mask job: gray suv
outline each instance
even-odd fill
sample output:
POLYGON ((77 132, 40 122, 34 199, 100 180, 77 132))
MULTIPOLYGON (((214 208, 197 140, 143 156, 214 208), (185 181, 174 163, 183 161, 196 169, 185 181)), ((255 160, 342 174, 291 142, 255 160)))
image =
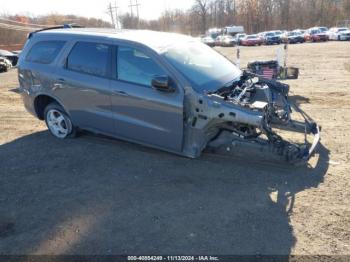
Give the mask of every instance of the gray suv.
POLYGON ((243 72, 227 59, 215 51, 193 38, 177 34, 135 30, 125 30, 74 28, 65 28, 44 29, 30 34, 19 60, 18 71, 21 92, 26 109, 40 120, 45 120, 49 130, 56 137, 62 139, 75 136, 78 130, 82 129, 150 146, 193 158, 199 156, 206 147, 218 152, 226 153, 251 151, 269 153, 291 162, 308 161, 319 139, 318 127, 312 120, 296 121, 291 119, 292 106, 288 100, 289 86, 278 82, 273 82, 247 72, 243 72), (315 135, 314 142, 310 144, 296 144, 284 140, 274 129, 282 129, 315 135))

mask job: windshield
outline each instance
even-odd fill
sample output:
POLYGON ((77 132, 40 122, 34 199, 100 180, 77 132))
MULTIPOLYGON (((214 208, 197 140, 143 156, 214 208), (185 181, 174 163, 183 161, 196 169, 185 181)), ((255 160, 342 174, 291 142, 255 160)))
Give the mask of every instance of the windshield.
POLYGON ((273 33, 266 33, 267 38, 268 37, 275 36, 275 34, 273 33))
POLYGON ((223 56, 206 45, 196 42, 186 42, 168 48, 163 54, 163 55, 192 85, 195 90, 199 92, 206 92, 215 91, 227 83, 237 78, 241 75, 241 71, 236 66, 223 56))
POLYGON ((254 39, 258 37, 255 35, 251 35, 246 38, 248 39, 254 39))

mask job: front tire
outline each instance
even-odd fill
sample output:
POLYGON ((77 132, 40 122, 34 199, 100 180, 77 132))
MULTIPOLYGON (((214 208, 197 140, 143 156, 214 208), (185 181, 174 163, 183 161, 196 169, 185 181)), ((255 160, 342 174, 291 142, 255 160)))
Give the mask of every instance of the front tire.
POLYGON ((77 132, 77 130, 72 123, 71 119, 70 118, 63 108, 58 104, 54 102, 54 103, 49 104, 45 109, 44 114, 46 124, 51 134, 55 137, 61 139, 72 138, 76 136, 77 132))

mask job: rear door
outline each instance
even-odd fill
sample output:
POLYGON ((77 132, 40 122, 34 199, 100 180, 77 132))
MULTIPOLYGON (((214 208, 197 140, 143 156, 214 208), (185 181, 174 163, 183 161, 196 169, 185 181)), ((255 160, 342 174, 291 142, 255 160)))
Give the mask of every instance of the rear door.
POLYGON ((18 66, 18 73, 19 77, 20 87, 26 89, 32 89, 36 92, 39 90, 45 90, 53 85, 52 81, 54 78, 55 66, 55 62, 58 58, 59 54, 63 48, 67 41, 61 40, 54 40, 40 39, 33 38, 35 39, 28 39, 23 52, 22 53, 19 65, 18 66))
POLYGON ((102 133, 110 134, 114 134, 114 127, 111 110, 110 89, 109 90, 110 80, 111 46, 108 41, 95 41, 79 40, 72 43, 72 47, 67 55, 63 66, 56 71, 55 93, 64 104, 70 115, 74 124, 82 128, 102 133))
POLYGON ((114 49, 114 71, 115 79, 111 81, 112 101, 112 108, 115 124, 116 135, 132 140, 152 145, 166 149, 180 152, 182 148, 183 128, 183 92, 167 69, 162 64, 157 55, 144 48, 120 45, 114 49), (170 93, 155 90, 151 86, 151 80, 155 75, 169 76, 171 80, 171 84, 176 88, 176 92, 170 93))

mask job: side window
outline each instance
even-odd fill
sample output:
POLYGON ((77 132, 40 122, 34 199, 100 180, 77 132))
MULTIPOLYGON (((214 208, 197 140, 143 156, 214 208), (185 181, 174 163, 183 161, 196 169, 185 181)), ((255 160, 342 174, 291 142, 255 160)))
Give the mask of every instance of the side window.
POLYGON ((74 46, 69 55, 67 61, 66 68, 75 71, 87 74, 103 77, 107 76, 108 69, 108 65, 110 50, 110 46, 106 44, 86 42, 77 42, 74 46))
POLYGON ((30 50, 26 57, 26 61, 36 63, 45 64, 49 64, 55 59, 65 43, 64 41, 42 41, 35 44, 34 45, 30 50))
POLYGON ((117 71, 118 79, 120 80, 129 82, 146 86, 151 86, 151 82, 154 76, 158 75, 162 76, 167 75, 165 71, 154 61, 149 57, 142 52, 136 49, 127 47, 118 47, 117 58, 117 71))

